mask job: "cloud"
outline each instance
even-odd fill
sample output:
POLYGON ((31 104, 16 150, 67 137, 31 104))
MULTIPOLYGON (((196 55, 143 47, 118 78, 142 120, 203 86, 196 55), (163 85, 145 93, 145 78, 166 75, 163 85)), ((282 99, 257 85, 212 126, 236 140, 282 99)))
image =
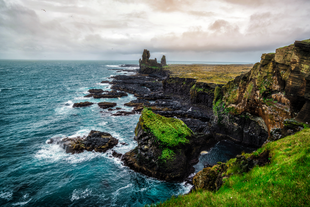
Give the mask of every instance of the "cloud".
POLYGON ((309 8, 310 1, 298 0, 277 0, 273 1, 261 0, 256 1, 236 0, 207 1, 199 0, 161 0, 157 1, 133 0, 111 0, 103 1, 91 0, 87 1, 33 0, 14 1, 0 0, 0 58, 61 59, 65 58, 76 59, 102 59, 139 58, 143 49, 148 49, 155 54, 167 53, 174 57, 178 54, 188 54, 187 59, 203 58, 206 53, 209 58, 218 58, 223 54, 229 55, 222 58, 237 57, 246 60, 250 60, 254 54, 273 51, 277 47, 290 44, 296 39, 306 39, 310 37, 310 24, 306 20, 310 18, 310 13, 304 8, 309 8), (243 55, 230 55, 234 53, 243 55), (284 1, 286 6, 282 7, 284 1))

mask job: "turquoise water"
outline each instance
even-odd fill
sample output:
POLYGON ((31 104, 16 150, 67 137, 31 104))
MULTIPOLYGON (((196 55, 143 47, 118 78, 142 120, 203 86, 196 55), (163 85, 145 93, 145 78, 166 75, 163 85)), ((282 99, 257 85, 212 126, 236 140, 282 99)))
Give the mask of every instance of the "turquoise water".
MULTIPOLYGON (((166 200, 172 196, 187 193, 192 186, 184 183, 170 183, 161 181, 136 173, 128 168, 123 166, 120 160, 111 156, 111 152, 104 153, 86 152, 78 154, 66 154, 64 150, 58 146, 46 144, 47 140, 53 137, 81 136, 86 135, 92 130, 97 130, 111 133, 117 139, 128 144, 115 146, 114 150, 120 153, 124 153, 136 147, 137 143, 133 140, 135 127, 140 115, 122 116, 113 116, 106 110, 102 110, 95 104, 89 107, 81 108, 72 108, 73 103, 84 101, 99 102, 105 101, 114 102, 124 110, 132 110, 123 104, 135 99, 133 95, 115 99, 102 99, 84 98, 88 90, 94 88, 100 88, 104 90, 110 90, 109 84, 100 84, 104 80, 108 80, 111 76, 125 73, 117 73, 118 65, 125 64, 138 64, 134 61, 0 61, 0 169, 0 206, 140 206, 166 200)), ((222 142, 217 144, 207 154, 200 157, 200 162, 195 167, 197 171, 202 169, 204 164, 214 164, 218 161, 225 161, 239 153, 245 148, 232 144, 222 142)))
POLYGON ((128 146, 120 145, 114 148, 117 152, 124 153, 134 148, 138 144, 133 140, 134 130, 140 115, 112 117, 106 110, 102 110, 96 105, 84 108, 72 108, 73 103, 87 100, 93 102, 109 101, 118 103, 118 107, 128 110, 123 104, 134 99, 133 95, 116 99, 100 99, 84 98, 88 89, 95 88, 110 90, 108 84, 100 84, 101 81, 106 80, 112 75, 122 74, 110 69, 117 69, 117 65, 124 64, 137 64, 137 62, 129 61, 0 61, 0 150, 0 206, 142 206, 146 204, 162 201, 172 196, 188 192, 191 186, 187 186, 183 183, 166 183, 134 172, 128 168, 123 166, 117 158, 113 158, 110 152, 106 153, 85 152, 78 154, 67 154, 58 145, 49 145, 45 142, 52 137, 62 137, 82 135, 86 135, 92 130, 98 130, 108 132, 118 139, 129 144, 128 146))

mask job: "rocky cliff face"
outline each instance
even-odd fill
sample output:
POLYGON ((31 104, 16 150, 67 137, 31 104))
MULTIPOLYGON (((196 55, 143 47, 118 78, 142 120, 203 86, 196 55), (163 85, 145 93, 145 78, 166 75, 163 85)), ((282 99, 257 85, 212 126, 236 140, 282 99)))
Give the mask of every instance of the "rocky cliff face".
POLYGON ((254 129, 260 131, 261 140, 256 143, 260 143, 266 138, 264 129, 269 133, 275 130, 284 127, 284 120, 295 118, 303 122, 310 122, 309 90, 310 54, 310 40, 304 41, 297 41, 293 44, 276 50, 276 53, 264 54, 262 55, 260 63, 256 63, 253 67, 251 71, 238 77, 234 80, 229 82, 221 88, 216 89, 214 103, 215 121, 218 127, 217 132, 224 131, 231 131, 230 126, 235 124, 236 128, 243 127, 243 133, 248 130, 235 121, 227 121, 227 119, 235 118, 239 119, 241 115, 246 116, 247 112, 257 119, 254 129))

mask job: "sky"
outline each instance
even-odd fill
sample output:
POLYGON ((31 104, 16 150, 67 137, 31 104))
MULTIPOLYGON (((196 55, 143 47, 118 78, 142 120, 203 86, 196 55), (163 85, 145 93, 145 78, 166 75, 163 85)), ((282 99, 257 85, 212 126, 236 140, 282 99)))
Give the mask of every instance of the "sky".
POLYGON ((141 56, 144 48, 151 52, 151 58, 159 58, 165 54, 168 61, 259 62, 262 53, 274 52, 276 48, 294 43, 295 40, 310 39, 310 0, 64 0, 0 0, 0 59, 77 60, 138 60, 141 56))

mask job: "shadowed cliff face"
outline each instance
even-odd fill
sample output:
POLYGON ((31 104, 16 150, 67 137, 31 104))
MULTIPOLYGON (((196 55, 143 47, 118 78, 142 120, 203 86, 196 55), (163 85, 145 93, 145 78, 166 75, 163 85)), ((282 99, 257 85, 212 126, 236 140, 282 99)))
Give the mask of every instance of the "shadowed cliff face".
POLYGON ((247 112, 255 116, 259 116, 264 120, 269 132, 276 128, 283 128, 284 119, 298 118, 296 119, 303 122, 310 122, 310 95, 310 80, 309 76, 310 68, 310 40, 305 41, 297 41, 293 44, 282 48, 277 48, 276 53, 264 54, 262 55, 260 63, 256 63, 253 67, 251 71, 243 75, 239 76, 234 80, 227 83, 215 96, 215 102, 217 106, 223 103, 223 107, 228 110, 231 115, 239 115, 247 112))

